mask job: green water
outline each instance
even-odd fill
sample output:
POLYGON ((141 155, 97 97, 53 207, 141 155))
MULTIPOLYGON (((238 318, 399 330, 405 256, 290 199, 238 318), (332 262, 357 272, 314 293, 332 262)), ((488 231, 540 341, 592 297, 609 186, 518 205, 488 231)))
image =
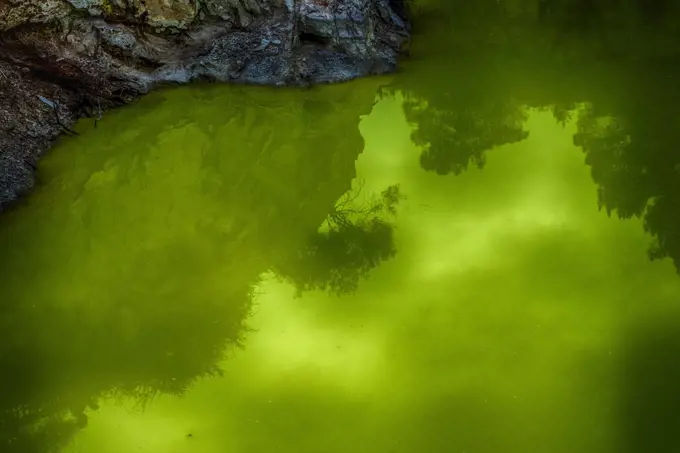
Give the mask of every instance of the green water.
POLYGON ((228 453, 232 452, 357 453, 623 453, 680 452, 680 279, 674 262, 680 264, 680 122, 675 63, 661 31, 633 48, 607 33, 560 35, 560 28, 515 30, 516 22, 474 11, 470 25, 447 10, 424 10, 409 59, 397 75, 305 90, 199 85, 155 92, 134 105, 109 112, 95 129, 92 119, 78 123, 79 138, 64 138, 39 164, 39 187, 23 204, 0 218, 0 450, 4 453, 228 453))

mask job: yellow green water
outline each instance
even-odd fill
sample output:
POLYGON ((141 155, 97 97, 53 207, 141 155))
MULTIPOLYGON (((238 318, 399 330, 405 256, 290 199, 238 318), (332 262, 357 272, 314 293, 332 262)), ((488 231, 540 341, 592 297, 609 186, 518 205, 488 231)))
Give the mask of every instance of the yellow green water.
POLYGON ((77 125, 81 137, 64 139, 40 163, 38 189, 20 207, 0 217, 1 339, 0 445, 6 452, 117 453, 240 453, 244 452, 347 453, 564 453, 679 452, 677 407, 680 401, 680 280, 671 259, 649 260, 655 234, 662 255, 674 257, 675 209, 663 207, 677 192, 676 156, 654 129, 630 118, 665 118, 661 128, 672 135, 672 119, 660 104, 626 103, 633 83, 608 65, 571 74, 517 64, 516 53, 493 53, 455 64, 454 56, 422 53, 398 75, 300 91, 206 85, 154 92, 133 106, 109 112, 96 128, 90 119, 77 125), (626 217, 642 213, 636 206, 656 196, 659 201, 648 217, 622 220, 600 208, 617 209, 626 217), (635 154, 630 144, 644 139, 646 154, 635 154))

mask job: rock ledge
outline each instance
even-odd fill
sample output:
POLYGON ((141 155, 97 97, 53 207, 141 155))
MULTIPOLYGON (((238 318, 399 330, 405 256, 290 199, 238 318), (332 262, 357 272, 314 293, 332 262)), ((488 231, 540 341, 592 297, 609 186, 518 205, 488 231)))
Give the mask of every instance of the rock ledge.
POLYGON ((33 187, 35 165, 39 157, 60 133, 68 133, 73 122, 81 116, 99 116, 105 109, 128 102, 160 85, 202 80, 280 86, 340 82, 363 76, 386 73, 395 69, 398 55, 410 32, 402 0, 0 0, 0 212, 33 187))

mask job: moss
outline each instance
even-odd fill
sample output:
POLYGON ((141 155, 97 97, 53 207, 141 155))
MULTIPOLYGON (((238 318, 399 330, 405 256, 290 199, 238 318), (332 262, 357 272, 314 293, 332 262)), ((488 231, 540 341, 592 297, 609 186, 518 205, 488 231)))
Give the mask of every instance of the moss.
POLYGON ((114 14, 114 7, 111 3, 110 0, 103 0, 101 5, 101 9, 104 15, 109 15, 109 16, 114 14))

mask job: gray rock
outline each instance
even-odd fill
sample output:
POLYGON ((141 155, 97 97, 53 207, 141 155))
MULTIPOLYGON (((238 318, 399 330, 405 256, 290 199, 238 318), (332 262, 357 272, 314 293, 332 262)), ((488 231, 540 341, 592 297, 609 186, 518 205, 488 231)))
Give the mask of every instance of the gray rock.
POLYGON ((71 5, 63 0, 0 0, 0 32, 25 24, 39 24, 61 19, 68 16, 72 11, 71 5))
POLYGON ((99 116, 104 109, 128 102, 159 85, 204 80, 278 86, 337 82, 391 71, 395 68, 400 50, 409 33, 408 21, 393 8, 395 0, 38 0, 0 0, 0 37, 3 43, 3 57, 0 61, 0 210, 31 188, 33 183, 33 165, 54 139, 81 116, 99 116), (62 125, 56 123, 53 112, 37 96, 55 101, 62 125))

